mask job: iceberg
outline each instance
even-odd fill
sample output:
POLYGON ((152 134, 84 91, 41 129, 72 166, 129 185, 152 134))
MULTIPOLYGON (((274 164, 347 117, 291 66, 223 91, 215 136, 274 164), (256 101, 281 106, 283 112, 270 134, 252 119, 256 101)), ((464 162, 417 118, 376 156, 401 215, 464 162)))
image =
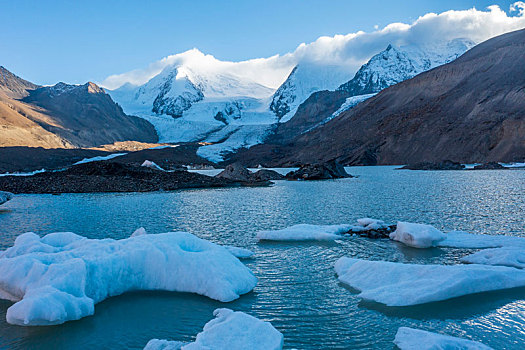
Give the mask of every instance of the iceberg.
POLYGON ((0 205, 4 204, 5 203, 13 198, 13 194, 9 192, 1 191, 0 192, 0 205))
POLYGON ((525 269, 525 247, 504 247, 500 248, 495 248, 482 250, 462 258, 461 261, 465 263, 476 264, 503 266, 513 267, 521 269, 525 269))
POLYGON ((106 239, 89 239, 70 232, 56 232, 42 237, 30 232, 17 237, 13 246, 0 253, 0 298, 15 302, 7 311, 7 323, 19 325, 55 325, 94 314, 94 305, 106 298, 134 290, 160 290, 197 293, 225 303, 253 290, 258 280, 252 272, 225 248, 185 232, 174 232, 158 234, 142 234, 122 240, 106 239))
POLYGON ((378 261, 372 261, 343 257, 335 263, 335 269, 339 280, 343 283, 360 291, 359 297, 384 304, 388 306, 409 306, 445 300, 470 294, 525 286, 525 271, 509 267, 477 265, 423 265, 378 261))
POLYGON ((431 332, 422 330, 405 327, 400 327, 397 332, 394 342, 397 347, 402 350, 443 350, 450 349, 473 350, 490 350, 493 349, 479 342, 473 341, 451 336, 431 332))
POLYGON ((461 231, 451 231, 446 234, 445 240, 438 242, 437 246, 444 247, 474 249, 495 248, 507 246, 521 247, 525 247, 525 237, 499 235, 477 234, 473 234, 461 231))
POLYGON ((173 350, 177 349, 188 350, 206 349, 229 350, 257 349, 266 350, 273 350, 282 349, 283 345, 283 335, 272 326, 270 322, 265 322, 247 314, 242 312, 235 312, 229 309, 222 308, 215 310, 213 314, 215 318, 208 322, 204 327, 202 332, 197 335, 195 341, 190 343, 183 343, 176 341, 172 341, 153 339, 149 341, 144 350, 173 350))
POLYGON ((428 248, 434 246, 439 242, 444 240, 447 236, 445 234, 430 225, 413 223, 403 222, 398 222, 396 230, 390 234, 390 239, 404 243, 406 245, 417 248, 428 248))
POLYGON ((265 231, 261 231, 257 233, 257 239, 261 241, 263 240, 276 241, 331 241, 343 238, 342 234, 348 232, 352 227, 352 225, 321 225, 299 224, 281 230, 265 231))

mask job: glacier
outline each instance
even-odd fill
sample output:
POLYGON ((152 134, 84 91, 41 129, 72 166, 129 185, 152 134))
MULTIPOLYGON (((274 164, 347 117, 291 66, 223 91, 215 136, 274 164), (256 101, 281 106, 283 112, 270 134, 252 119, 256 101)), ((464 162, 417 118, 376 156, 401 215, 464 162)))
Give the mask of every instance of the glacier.
POLYGON ((431 332, 407 327, 400 327, 397 332, 395 338, 394 343, 400 350, 444 350, 451 349, 474 350, 490 350, 493 349, 479 342, 431 332))
POLYGON ((339 281, 361 292, 357 295, 363 299, 377 302, 390 306, 409 306, 445 300, 471 294, 525 286, 525 271, 509 267, 497 266, 475 265, 427 265, 409 264, 381 261, 372 261, 343 257, 336 262, 334 267, 339 281))
POLYGON ((190 343, 155 339, 149 341, 144 350, 173 350, 177 349, 186 350, 208 349, 227 350, 257 349, 266 350, 275 350, 282 349, 284 338, 282 334, 271 325, 271 323, 260 320, 243 312, 239 312, 224 308, 214 310, 213 315, 216 317, 204 325, 203 331, 197 334, 195 341, 190 343))
POLYGON ((130 238, 118 240, 110 239, 89 239, 70 232, 55 232, 42 237, 30 232, 18 236, 13 246, 0 253, 0 298, 15 302, 7 311, 7 323, 26 326, 59 324, 94 314, 94 305, 109 297, 135 290, 160 290, 196 293, 225 303, 253 290, 258 280, 252 272, 225 248, 185 232, 174 232, 158 234, 148 234, 143 230, 137 230, 130 238))

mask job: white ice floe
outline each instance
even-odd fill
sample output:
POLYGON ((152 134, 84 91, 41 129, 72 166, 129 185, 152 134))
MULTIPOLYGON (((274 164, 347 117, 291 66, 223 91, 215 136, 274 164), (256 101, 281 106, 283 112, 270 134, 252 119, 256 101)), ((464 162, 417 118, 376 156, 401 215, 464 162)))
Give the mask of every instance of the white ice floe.
POLYGON ((451 336, 431 332, 422 330, 405 327, 400 327, 395 337, 394 343, 400 350, 450 350, 454 349, 463 350, 491 350, 491 348, 479 342, 473 341, 451 336))
POLYGON ((376 230, 388 227, 389 225, 385 224, 385 222, 381 220, 368 218, 359 218, 361 219, 357 219, 357 224, 352 226, 351 230, 355 232, 359 232, 371 230, 376 230))
POLYGON ((406 245, 417 248, 428 248, 434 246, 439 242, 445 240, 446 235, 432 226, 430 225, 413 223, 403 222, 398 222, 396 230, 390 234, 390 239, 404 243, 406 245))
POLYGON ((261 240, 284 241, 306 241, 311 240, 324 241, 328 241, 342 238, 341 234, 349 231, 352 227, 352 225, 321 225, 299 224, 281 230, 265 231, 261 231, 257 233, 257 239, 261 240))
POLYGON ((13 194, 9 192, 1 191, 0 192, 0 205, 4 204, 5 203, 13 198, 13 194))
POLYGON ((498 235, 475 234, 459 231, 451 231, 446 234, 446 239, 438 243, 437 246, 441 247, 464 248, 477 249, 502 247, 506 246, 525 247, 525 237, 498 235))
POLYGON ((444 300, 470 294, 525 286, 525 272, 514 268, 498 266, 470 265, 424 265, 408 264, 380 261, 370 261, 344 257, 336 262, 335 269, 340 281, 349 286, 360 291, 359 297, 392 306, 408 306, 444 300))
POLYGON ((77 165, 87 163, 99 161, 103 161, 108 160, 128 154, 126 153, 115 153, 105 156, 98 156, 89 158, 85 158, 73 164, 73 165, 77 165))
POLYGON ((465 263, 504 266, 514 267, 522 269, 525 268, 525 247, 503 247, 501 248, 495 248, 482 250, 462 258, 461 261, 465 263))
POLYGON ((254 253, 253 251, 243 248, 232 246, 224 245, 223 247, 227 249, 231 254, 240 259, 245 259, 253 257, 254 253))
POLYGON ((283 335, 272 326, 270 322, 265 322, 247 314, 242 312, 235 312, 229 309, 222 308, 214 311, 215 318, 208 322, 204 327, 202 332, 198 334, 194 342, 184 344, 180 342, 154 339, 149 341, 144 350, 172 350, 176 349, 189 350, 205 349, 228 350, 258 349, 265 350, 273 350, 282 349, 283 343, 283 335))
POLYGON ((33 233, 26 233, 17 237, 14 246, 0 253, 0 298, 16 302, 7 310, 7 323, 21 325, 50 325, 78 319, 93 314, 95 304, 111 296, 115 296, 131 290, 161 290, 196 293, 224 302, 231 301, 252 290, 258 281, 249 269, 224 248, 185 232, 175 232, 159 234, 144 234, 120 240, 106 239, 88 239, 70 232, 58 232, 41 237, 33 233))
POLYGON ((165 171, 165 169, 164 169, 158 165, 154 162, 149 160, 145 160, 140 166, 150 168, 156 170, 165 171))

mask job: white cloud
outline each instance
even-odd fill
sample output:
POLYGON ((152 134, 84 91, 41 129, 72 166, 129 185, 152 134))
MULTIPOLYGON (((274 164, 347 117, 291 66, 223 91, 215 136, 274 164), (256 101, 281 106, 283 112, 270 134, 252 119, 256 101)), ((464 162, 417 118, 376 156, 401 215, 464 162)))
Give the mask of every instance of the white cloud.
POLYGON ((110 89, 116 88, 126 83, 138 85, 143 84, 168 66, 184 65, 195 70, 213 71, 219 74, 223 72, 252 80, 268 87, 277 88, 286 78, 293 66, 301 62, 343 66, 353 73, 372 56, 382 50, 390 43, 399 46, 415 44, 429 44, 447 41, 457 38, 466 38, 478 43, 506 32, 525 28, 525 2, 519 1, 510 5, 509 14, 496 5, 490 6, 485 10, 472 9, 457 11, 451 10, 439 14, 427 13, 410 24, 394 23, 368 33, 361 31, 344 35, 336 35, 332 37, 321 37, 309 44, 302 43, 292 52, 281 56, 277 55, 267 58, 260 58, 238 62, 219 61, 210 55, 205 55, 196 49, 180 54, 169 56, 151 64, 147 68, 134 70, 126 73, 109 76, 100 85, 110 89))

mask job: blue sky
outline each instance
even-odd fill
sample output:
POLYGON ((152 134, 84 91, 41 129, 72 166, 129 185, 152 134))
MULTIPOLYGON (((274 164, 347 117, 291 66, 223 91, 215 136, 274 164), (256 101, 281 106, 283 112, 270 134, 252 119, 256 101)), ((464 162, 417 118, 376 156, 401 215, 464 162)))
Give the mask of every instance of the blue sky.
POLYGON ((486 1, 448 0, 432 1, 416 0, 400 1, 286 0, 173 1, 48 1, 0 0, 2 14, 0 24, 0 64, 26 79, 41 84, 51 84, 61 81, 72 83, 83 83, 89 80, 101 81, 109 75, 124 72, 145 66, 163 57, 197 47, 203 52, 212 54, 219 59, 235 61, 291 52, 302 42, 310 43, 322 35, 346 34, 360 30, 373 31, 376 25, 382 27, 393 22, 410 23, 425 13, 473 8, 482 9, 495 3, 507 12, 512 1, 486 1))

